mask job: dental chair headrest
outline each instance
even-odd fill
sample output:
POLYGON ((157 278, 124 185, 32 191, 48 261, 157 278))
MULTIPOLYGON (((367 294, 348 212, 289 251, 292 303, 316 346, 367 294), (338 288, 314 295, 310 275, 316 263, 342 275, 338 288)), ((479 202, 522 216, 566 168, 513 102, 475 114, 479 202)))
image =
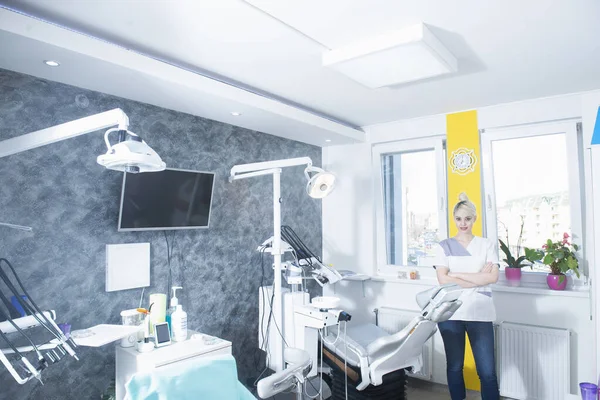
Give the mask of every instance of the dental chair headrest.
POLYGON ((462 289, 459 285, 453 284, 447 284, 440 286, 434 287, 425 291, 421 292, 416 295, 416 299, 417 303, 422 310, 424 309, 433 301, 438 304, 444 301, 455 301, 460 295, 462 289))

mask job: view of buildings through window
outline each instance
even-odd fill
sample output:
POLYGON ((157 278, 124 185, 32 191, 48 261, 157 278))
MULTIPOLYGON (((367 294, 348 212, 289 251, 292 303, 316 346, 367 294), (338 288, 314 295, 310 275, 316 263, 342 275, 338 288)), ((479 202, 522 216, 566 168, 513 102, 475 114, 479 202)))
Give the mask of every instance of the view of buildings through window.
POLYGON ((388 155, 384 157, 384 196, 386 204, 386 229, 387 255, 388 263, 394 265, 430 265, 427 261, 433 260, 434 245, 440 240, 438 206, 439 197, 436 180, 436 168, 435 150, 421 150, 388 155))
MULTIPOLYGON (((492 163, 494 182, 484 182, 484 185, 494 185, 497 225, 497 238, 507 242, 514 256, 524 255, 524 247, 539 248, 548 240, 560 240, 565 232, 571 235, 571 212, 570 208, 565 134, 547 135, 492 141, 492 163), (522 236, 519 250, 518 243, 522 224, 522 236)), ((435 244, 447 234, 439 232, 439 196, 436 184, 436 165, 435 152, 430 149, 385 155, 383 159, 383 167, 387 258, 390 265, 431 266, 435 244)), ((547 267, 539 263, 532 269, 547 272, 547 267)), ((480 219, 484 217, 483 210, 478 210, 480 219)), ((500 259, 506 258, 500 251, 500 259)))
MULTIPOLYGON (((571 235, 571 212, 569 198, 566 141, 564 133, 494 141, 492 145, 492 152, 496 211, 498 238, 507 243, 513 256, 524 255, 524 247, 539 249, 549 238, 553 241, 561 240, 565 232, 571 235), (517 250, 521 224, 523 228, 520 248, 517 250)), ((544 264, 538 264, 532 269, 542 271, 549 271, 544 264)), ((500 259, 506 258, 500 251, 500 259)))

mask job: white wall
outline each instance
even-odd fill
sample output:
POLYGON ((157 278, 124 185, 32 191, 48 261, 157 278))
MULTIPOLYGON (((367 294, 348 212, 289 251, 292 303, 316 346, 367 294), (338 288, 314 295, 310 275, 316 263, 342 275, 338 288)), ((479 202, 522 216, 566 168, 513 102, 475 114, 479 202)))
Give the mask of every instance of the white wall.
MULTIPOLYGON (((592 174, 589 185, 590 189, 587 198, 588 203, 592 209, 594 218, 587 220, 592 227, 595 234, 590 243, 592 249, 596 250, 592 255, 594 265, 600 265, 600 232, 600 145, 597 145, 590 149, 586 149, 586 155, 591 158, 592 170, 592 174)), ((600 105, 600 91, 583 94, 581 100, 584 141, 586 145, 590 143, 596 119, 597 112, 600 105)), ((593 354, 595 358, 596 371, 600 374, 600 341, 600 291, 597 286, 600 282, 600 268, 591 268, 592 286, 592 302, 596 318, 595 328, 596 350, 593 354)))
MULTIPOLYGON (((445 115, 437 115, 429 117, 366 127, 368 143, 323 148, 323 167, 337 174, 339 183, 336 189, 323 203, 323 243, 324 260, 339 269, 347 269, 370 275, 375 273, 375 246, 373 182, 371 159, 371 147, 374 143, 445 134, 445 115)), ((590 320, 592 303, 588 297, 552 296, 543 294, 495 292, 494 296, 499 322, 503 321, 571 329, 573 333, 571 390, 576 393, 578 381, 597 381, 595 370, 596 362, 592 345, 596 341, 594 333, 595 322, 590 320)), ((432 282, 426 280, 411 282, 379 279, 365 282, 364 293, 360 282, 341 282, 334 287, 326 289, 326 293, 342 297, 343 305, 353 316, 352 324, 374 320, 373 308, 388 306, 417 310, 415 294, 431 286, 432 282)), ((514 103, 478 109, 479 128, 484 129, 582 117, 584 96, 577 94, 514 103)), ((433 381, 446 384, 444 351, 441 339, 437 333, 434 339, 434 360, 433 381)), ((586 97, 588 108, 600 102, 600 91, 593 97, 586 97)), ((589 126, 589 116, 582 121, 589 126)))

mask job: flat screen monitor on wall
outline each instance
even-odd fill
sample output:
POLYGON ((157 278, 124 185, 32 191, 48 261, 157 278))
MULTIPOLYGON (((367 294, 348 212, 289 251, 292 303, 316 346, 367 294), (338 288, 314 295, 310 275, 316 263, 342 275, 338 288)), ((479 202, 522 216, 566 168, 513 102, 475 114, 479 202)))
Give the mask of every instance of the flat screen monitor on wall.
POLYGON ((124 173, 118 231, 168 230, 208 228, 209 224, 214 183, 214 173, 174 169, 167 169, 163 171, 134 174, 124 173))

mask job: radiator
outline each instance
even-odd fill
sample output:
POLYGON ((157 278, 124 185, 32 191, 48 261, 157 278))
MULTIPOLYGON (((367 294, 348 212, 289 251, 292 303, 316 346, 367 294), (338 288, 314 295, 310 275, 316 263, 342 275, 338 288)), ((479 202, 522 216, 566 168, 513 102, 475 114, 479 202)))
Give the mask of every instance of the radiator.
MULTIPOLYGON (((376 317, 376 324, 388 333, 393 334, 398 332, 404 328, 416 316, 420 314, 415 311, 401 309, 388 307, 381 307, 374 310, 376 317)), ((429 340, 424 344, 422 353, 423 361, 423 366, 420 372, 416 373, 408 373, 409 376, 426 380, 432 380, 432 365, 433 361, 432 340, 429 340)))
POLYGON ((562 400, 570 389, 570 331, 568 330, 501 322, 498 327, 497 356, 500 395, 519 400, 562 400))

